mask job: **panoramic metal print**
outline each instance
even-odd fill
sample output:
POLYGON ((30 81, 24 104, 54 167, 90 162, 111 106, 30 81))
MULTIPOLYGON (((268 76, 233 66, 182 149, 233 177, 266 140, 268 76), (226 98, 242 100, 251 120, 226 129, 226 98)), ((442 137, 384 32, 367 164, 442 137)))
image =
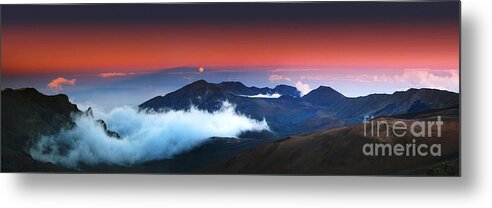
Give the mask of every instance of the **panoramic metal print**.
POLYGON ((456 1, 387 2, 238 3, 9 5, 1 5, 1 172, 211 174, 338 175, 460 176, 460 3, 456 1))

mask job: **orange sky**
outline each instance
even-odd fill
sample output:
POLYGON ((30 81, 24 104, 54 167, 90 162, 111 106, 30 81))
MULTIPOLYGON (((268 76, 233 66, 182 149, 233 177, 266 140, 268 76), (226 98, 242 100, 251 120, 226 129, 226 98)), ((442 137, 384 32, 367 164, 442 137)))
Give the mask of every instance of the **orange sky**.
POLYGON ((2 73, 17 74, 48 72, 87 72, 132 71, 159 69, 177 66, 269 66, 325 67, 329 69, 334 67, 360 68, 448 68, 457 69, 459 64, 459 29, 457 24, 420 23, 404 22, 400 24, 317 24, 266 24, 256 23, 236 25, 232 24, 135 24, 34 24, 2 25, 2 73))

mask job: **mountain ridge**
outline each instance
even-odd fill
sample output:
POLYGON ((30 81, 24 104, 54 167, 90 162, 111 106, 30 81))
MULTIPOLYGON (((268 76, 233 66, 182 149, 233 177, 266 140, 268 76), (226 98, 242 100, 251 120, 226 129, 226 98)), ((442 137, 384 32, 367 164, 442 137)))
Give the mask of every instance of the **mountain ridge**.
POLYGON ((68 96, 63 94, 47 96, 32 88, 23 88, 15 89, 7 88, 1 91, 2 104, 1 107, 1 121, 2 128, 1 135, 2 140, 1 149, 2 155, 1 159, 2 163, 2 172, 7 171, 11 172, 24 171, 30 172, 31 171, 67 171, 67 169, 47 163, 40 162, 35 160, 26 152, 29 145, 34 139, 40 135, 49 135, 57 133, 59 129, 75 125, 71 118, 71 113, 81 113, 77 106, 69 102, 68 96))
MULTIPOLYGON (((62 129, 68 129, 73 128, 76 124, 73 117, 77 115, 83 115, 93 118, 91 107, 85 111, 79 110, 76 104, 71 103, 68 96, 64 94, 50 95, 44 95, 34 88, 20 88, 16 89, 6 88, 1 91, 1 99, 2 103, 1 108, 1 139, 1 154, 2 172, 67 172, 72 170, 52 164, 41 162, 33 159, 28 152, 30 146, 42 135, 53 135, 57 133, 62 129)), ((117 132, 111 131, 103 120, 95 120, 109 136, 116 139, 120 139, 120 136, 117 132)))
MULTIPOLYGON (((286 95, 277 99, 263 98, 253 98, 235 95, 237 93, 247 91, 241 83, 212 84, 203 80, 197 83, 188 85, 176 91, 163 96, 159 96, 153 101, 162 106, 171 108, 186 108, 198 103, 200 108, 204 109, 216 107, 223 99, 227 99, 236 105, 236 111, 251 117, 259 119, 266 119, 273 132, 266 135, 245 134, 244 143, 237 143, 242 147, 226 154, 230 155, 250 148, 254 148, 262 143, 264 137, 273 143, 265 148, 261 147, 250 153, 241 154, 230 162, 235 165, 230 168, 221 166, 214 170, 225 173, 236 172, 243 172, 244 155, 253 154, 252 160, 263 158, 262 154, 271 152, 271 148, 276 148, 277 143, 288 144, 281 138, 308 138, 297 140, 302 141, 303 151, 310 149, 311 144, 325 144, 323 140, 316 139, 320 135, 327 135, 341 142, 331 145, 341 145, 347 143, 340 140, 347 137, 337 133, 341 129, 350 128, 354 125, 360 124, 363 115, 373 115, 377 117, 389 116, 407 118, 414 118, 419 117, 426 118, 439 112, 453 112, 441 115, 454 115, 453 127, 460 124, 456 120, 456 116, 459 111, 459 94, 446 91, 431 89, 412 89, 391 94, 372 94, 367 96, 354 98, 346 97, 329 87, 322 87, 310 94, 313 100, 293 97, 286 95), (169 104, 160 102, 162 98, 170 99, 169 104), (327 98, 328 104, 316 103, 324 100, 319 98, 327 98), (227 87, 231 84, 237 87, 231 90, 227 87), (344 137, 338 139, 339 134, 344 137)), ((60 129, 73 127, 74 122, 71 114, 82 114, 93 118, 91 107, 85 111, 79 110, 76 105, 71 103, 67 95, 45 95, 33 88, 26 88, 14 89, 6 88, 2 92, 2 171, 17 172, 62 171, 74 171, 59 166, 34 160, 26 151, 33 140, 41 135, 51 135, 57 133, 60 129)), ((295 165, 290 167, 288 163, 278 163, 280 169, 264 169, 259 167, 245 168, 253 172, 258 173, 265 171, 272 173, 295 169, 295 165)), ((122 139, 119 134, 108 129, 106 123, 101 120, 96 120, 107 134, 115 139, 122 139)), ((275 153, 282 157, 293 157, 299 154, 296 149, 290 147, 283 152, 275 153)), ((224 147, 233 147, 220 143, 210 143, 207 147, 222 154, 217 148, 224 147)), ((340 172, 323 169, 305 169, 306 173, 319 173, 323 171, 336 174, 340 172)), ((273 158, 266 158, 262 163, 268 165, 273 158)), ((389 165, 380 170, 395 171, 389 165)), ((358 174, 374 173, 376 172, 350 172, 358 174)), ((256 93, 255 89, 265 89, 255 87, 251 93, 256 93)), ((161 162, 156 162, 155 167, 160 166, 161 162)), ((193 159, 195 153, 188 156, 193 159)), ((93 171, 98 171, 100 167, 96 167, 93 171)), ((356 140, 349 140, 357 144, 356 140)))
POLYGON ((175 91, 162 96, 155 97, 139 105, 139 109, 163 110, 161 109, 186 110, 192 106, 212 112, 220 109, 223 101, 228 101, 236 105, 237 111, 259 120, 266 118, 267 122, 272 125, 272 130, 283 135, 296 134, 324 128, 331 128, 349 124, 360 123, 367 116, 393 115, 416 112, 433 109, 437 109, 459 105, 459 93, 427 88, 417 89, 413 88, 406 91, 397 91, 391 94, 374 94, 358 97, 347 97, 330 87, 321 86, 304 96, 299 97, 282 94, 280 98, 253 98, 240 95, 258 93, 257 89, 266 89, 255 87, 248 87, 239 82, 209 83, 203 79, 189 84, 175 91))

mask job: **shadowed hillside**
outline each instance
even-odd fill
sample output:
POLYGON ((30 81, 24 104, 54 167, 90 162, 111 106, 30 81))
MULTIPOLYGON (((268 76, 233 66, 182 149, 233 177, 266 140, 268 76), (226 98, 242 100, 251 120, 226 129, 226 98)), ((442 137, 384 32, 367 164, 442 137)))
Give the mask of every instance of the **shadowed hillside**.
MULTIPOLYGON (((442 153, 440 157, 428 156, 409 157, 405 156, 367 156, 362 153, 362 146, 367 143, 393 144, 411 144, 414 137, 407 135, 401 138, 393 136, 386 137, 384 129, 379 136, 364 136, 364 129, 363 125, 346 126, 330 130, 310 133, 285 138, 284 140, 272 143, 240 154, 214 167, 203 171, 213 173, 246 174, 290 174, 369 175, 393 174, 398 175, 431 175, 435 173, 446 175, 459 175, 459 108, 452 108, 439 111, 414 115, 414 118, 406 118, 404 122, 412 122, 416 117, 420 121, 432 120, 441 115, 444 122, 441 138, 437 137, 434 129, 432 137, 416 139, 418 144, 433 144, 438 143, 442 145, 442 153), (446 167, 445 171, 442 167, 446 167)), ((391 117, 382 117, 373 121, 383 120, 391 123, 397 120, 391 117)))
POLYGON ((2 172, 9 171, 18 172, 63 171, 67 169, 50 164, 39 162, 33 159, 27 152, 34 139, 42 135, 49 135, 57 133, 63 127, 69 127, 74 125, 71 118, 71 113, 80 113, 76 105, 70 103, 66 95, 47 96, 40 93, 35 89, 31 88, 25 88, 23 89, 8 89, 2 90, 1 99, 2 97, 1 116, 2 121, 1 134, 2 138, 1 142, 2 154, 2 172))
MULTIPOLYGON (((2 172, 49 172, 74 171, 69 169, 49 163, 46 163, 34 160, 28 152, 29 149, 37 139, 43 135, 53 135, 57 133, 62 129, 69 129, 74 127, 73 116, 80 114, 84 114, 92 117, 92 111, 90 108, 85 112, 80 111, 75 104, 71 103, 66 95, 62 94, 51 96, 44 95, 33 88, 23 88, 19 89, 8 89, 2 90, 1 96, 2 100, 1 113, 1 162, 2 172)), ((118 140, 120 136, 117 133, 107 129, 106 123, 101 120, 96 120, 108 134, 118 140)))

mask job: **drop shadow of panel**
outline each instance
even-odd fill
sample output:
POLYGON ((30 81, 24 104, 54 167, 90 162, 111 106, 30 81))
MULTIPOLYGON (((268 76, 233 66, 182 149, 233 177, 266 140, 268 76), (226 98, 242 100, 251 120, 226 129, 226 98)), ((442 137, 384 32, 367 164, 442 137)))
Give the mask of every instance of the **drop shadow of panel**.
POLYGON ((462 180, 468 185, 476 185, 476 180, 478 173, 478 164, 477 163, 479 155, 478 149, 479 131, 478 119, 480 116, 480 109, 477 105, 480 101, 480 85, 477 81, 480 77, 478 62, 478 38, 478 25, 476 25, 476 15, 470 14, 462 17, 461 28, 461 62, 460 73, 461 113, 460 117, 461 121, 461 146, 460 150, 461 156, 461 170, 462 180))

